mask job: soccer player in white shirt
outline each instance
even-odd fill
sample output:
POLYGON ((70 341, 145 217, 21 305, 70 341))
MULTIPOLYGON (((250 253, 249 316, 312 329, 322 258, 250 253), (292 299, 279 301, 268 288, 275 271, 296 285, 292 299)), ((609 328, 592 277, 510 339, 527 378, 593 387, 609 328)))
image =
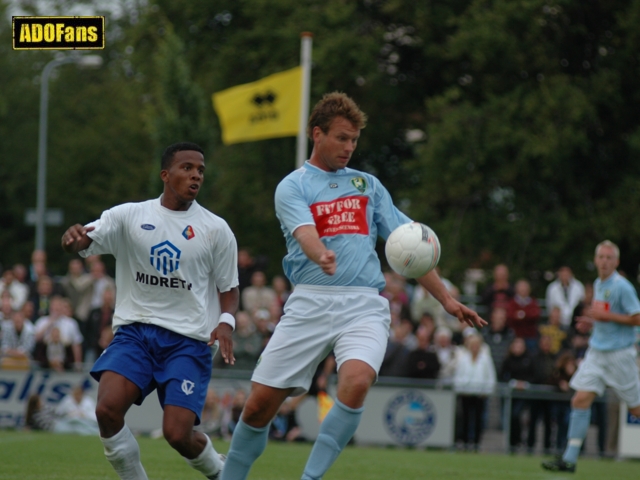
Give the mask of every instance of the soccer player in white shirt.
POLYGON ((138 444, 124 422, 124 416, 133 403, 139 404, 156 388, 163 410, 163 433, 169 444, 185 458, 187 463, 210 479, 218 479, 224 459, 214 451, 208 436, 193 430, 193 426, 199 423, 208 387, 212 364, 212 346, 217 340, 225 363, 233 364, 232 333, 235 323, 234 315, 238 307, 237 248, 235 237, 224 220, 203 208, 195 200, 203 181, 205 166, 202 148, 192 143, 178 143, 168 147, 162 156, 161 177, 164 184, 163 193, 158 199, 120 205, 105 211, 99 219, 84 226, 78 224, 69 228, 62 237, 62 248, 69 253, 77 252, 84 256, 110 253, 116 257, 116 304, 113 321, 114 339, 95 363, 91 373, 99 382, 96 412, 106 457, 123 480, 148 479, 141 464, 138 444))
MULTIPOLYGON (((277 187, 275 196, 276 210, 286 240, 288 252, 283 262, 285 273, 295 287, 285 306, 285 311, 257 365, 252 378, 252 389, 234 433, 222 476, 222 480, 244 480, 254 462, 266 447, 269 424, 287 397, 308 391, 318 364, 333 350, 338 365, 338 386, 335 404, 325 418, 302 476, 303 480, 322 478, 354 433, 360 421, 367 392, 376 379, 385 353, 391 320, 388 300, 379 294, 385 284, 375 246, 378 235, 386 239, 397 226, 412 221, 394 206, 390 195, 376 177, 347 167, 367 118, 353 101, 343 93, 334 92, 324 96, 313 109, 306 132, 315 144, 309 161, 286 177, 277 187)), ((432 271, 418 280, 442 305, 448 313, 469 324, 481 326, 486 324, 477 314, 452 298, 436 272, 432 271)))

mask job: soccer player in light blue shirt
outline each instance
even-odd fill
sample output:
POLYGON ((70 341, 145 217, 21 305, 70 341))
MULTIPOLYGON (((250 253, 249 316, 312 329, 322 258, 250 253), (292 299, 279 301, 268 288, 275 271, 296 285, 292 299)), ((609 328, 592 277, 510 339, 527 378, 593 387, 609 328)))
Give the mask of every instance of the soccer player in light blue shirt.
MULTIPOLYGON (((334 92, 324 96, 314 108, 309 121, 307 132, 314 145, 310 159, 300 168, 286 177, 278 186, 275 194, 276 212, 286 240, 288 252, 283 262, 284 271, 295 287, 285 306, 285 313, 278 324, 252 376, 252 389, 234 433, 221 480, 244 480, 252 465, 266 447, 269 424, 288 395, 301 395, 308 389, 317 365, 333 349, 338 367, 338 383, 335 403, 321 424, 320 431, 302 475, 302 480, 318 480, 328 470, 358 428, 367 392, 376 379, 387 343, 390 320, 389 302, 378 293, 385 285, 375 247, 378 236, 386 239, 394 228, 411 221, 395 207, 388 192, 375 177, 347 167, 367 118, 354 101, 342 93, 334 92)), ((434 270, 416 280, 443 304, 446 311, 469 325, 487 325, 476 313, 452 298, 434 270)))
POLYGON ((573 396, 567 446, 562 458, 542 463, 545 470, 575 472, 577 459, 590 423, 591 406, 596 397, 603 394, 607 386, 613 388, 620 399, 626 403, 631 414, 640 417, 640 382, 638 368, 636 363, 635 330, 640 324, 640 303, 635 289, 631 283, 616 271, 619 264, 619 248, 613 243, 607 240, 597 245, 595 253, 595 263, 598 273, 598 278, 594 283, 594 300, 591 306, 585 309, 576 326, 579 331, 585 333, 593 329, 587 353, 584 360, 571 380, 570 385, 576 392, 573 396))

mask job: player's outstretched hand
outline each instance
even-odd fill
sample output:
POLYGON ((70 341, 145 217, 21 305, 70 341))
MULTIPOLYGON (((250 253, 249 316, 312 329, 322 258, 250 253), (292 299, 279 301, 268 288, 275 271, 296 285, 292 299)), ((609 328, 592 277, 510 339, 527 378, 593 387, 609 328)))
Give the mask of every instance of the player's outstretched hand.
POLYGON ((87 233, 93 231, 95 227, 86 227, 80 224, 75 224, 67 229, 63 235, 61 241, 61 245, 64 250, 69 253, 77 253, 78 251, 86 249, 91 242, 91 240, 87 235, 87 233))
POLYGON ((583 316, 589 317, 592 321, 595 320, 605 322, 609 321, 608 314, 606 310, 602 308, 595 308, 591 306, 584 308, 583 316))
POLYGON ((334 275, 336 271, 336 255, 334 251, 330 250, 326 250, 320 257, 319 264, 325 274, 329 275, 334 275))
POLYGON ((594 319, 588 316, 577 316, 576 319, 576 323, 575 327, 578 332, 582 334, 588 334, 591 330, 593 326, 594 319))
POLYGON ((487 322, 483 319, 474 311, 453 298, 443 306, 448 313, 458 318, 460 322, 468 325, 472 327, 476 327, 481 328, 487 325, 487 322))
POLYGON ((216 328, 212 332, 208 345, 212 345, 218 339, 221 354, 223 359, 226 364, 234 365, 235 361, 235 358, 233 354, 233 343, 232 336, 233 328, 228 323, 220 322, 216 328))

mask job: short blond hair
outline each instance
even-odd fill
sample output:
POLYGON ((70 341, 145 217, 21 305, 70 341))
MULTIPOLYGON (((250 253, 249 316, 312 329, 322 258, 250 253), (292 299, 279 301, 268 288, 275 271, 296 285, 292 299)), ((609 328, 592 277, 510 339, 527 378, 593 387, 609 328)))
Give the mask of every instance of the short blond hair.
POLYGON ((609 240, 604 240, 597 245, 595 251, 595 255, 599 254, 598 253, 598 250, 602 247, 609 247, 613 249, 615 255, 619 260, 620 256, 620 252, 618 246, 614 243, 609 240))
POLYGON ((332 121, 337 117, 343 117, 354 125, 357 129, 361 130, 366 127, 367 116, 358 106, 355 101, 344 93, 338 91, 325 94, 312 110, 307 127, 307 136, 313 141, 313 129, 317 126, 326 134, 329 130, 332 121))

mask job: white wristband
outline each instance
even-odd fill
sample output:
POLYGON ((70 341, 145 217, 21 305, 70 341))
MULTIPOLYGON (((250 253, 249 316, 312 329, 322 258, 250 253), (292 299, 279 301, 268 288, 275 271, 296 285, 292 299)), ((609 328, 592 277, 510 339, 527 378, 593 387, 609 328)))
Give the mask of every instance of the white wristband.
POLYGON ((234 331, 235 329, 235 324, 236 322, 234 316, 229 313, 225 312, 220 315, 219 319, 219 323, 225 323, 231 326, 234 331))

